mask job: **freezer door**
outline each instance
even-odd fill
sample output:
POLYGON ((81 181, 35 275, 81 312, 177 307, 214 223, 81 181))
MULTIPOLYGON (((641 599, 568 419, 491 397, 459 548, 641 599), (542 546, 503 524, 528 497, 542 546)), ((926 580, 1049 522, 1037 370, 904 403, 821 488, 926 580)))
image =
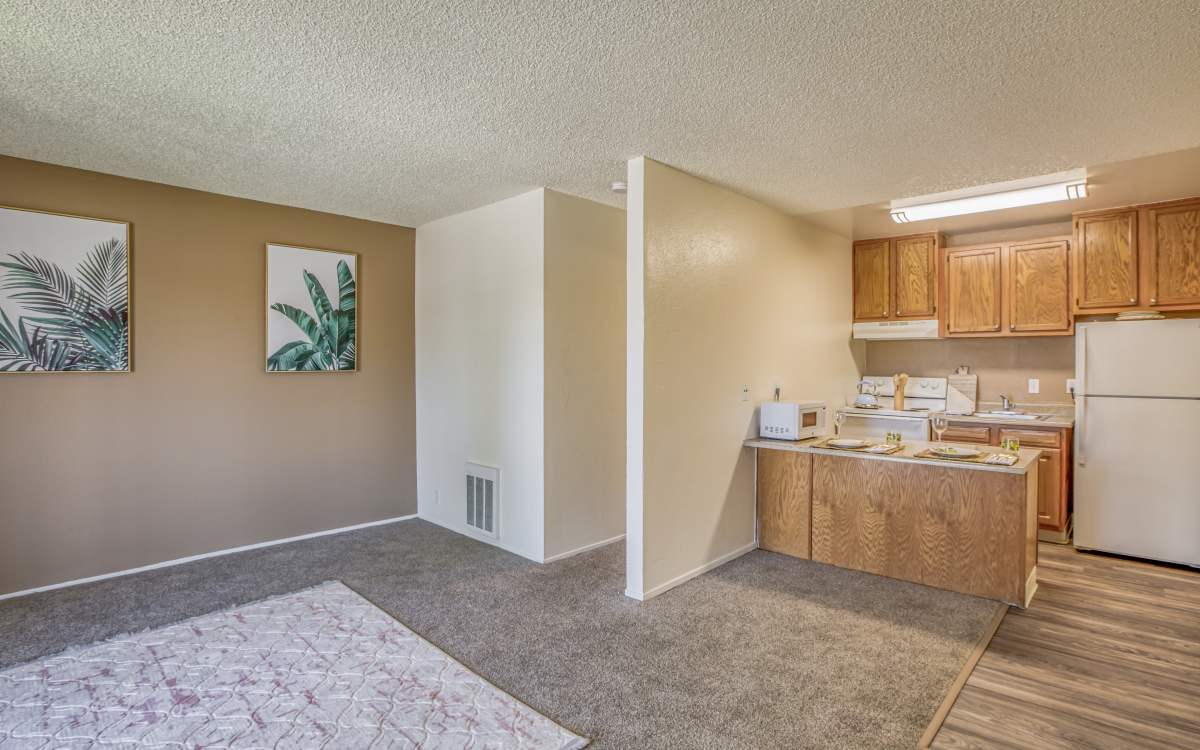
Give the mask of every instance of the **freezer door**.
POLYGON ((1158 560, 1200 566, 1200 434, 1200 400, 1182 400, 1119 398, 1090 398, 1086 400, 1086 422, 1077 430, 1076 461, 1074 476, 1075 546, 1158 560))
POLYGON ((1200 397, 1200 318, 1150 321, 1120 321, 1084 323, 1076 327, 1076 376, 1081 394, 1175 397, 1200 397))

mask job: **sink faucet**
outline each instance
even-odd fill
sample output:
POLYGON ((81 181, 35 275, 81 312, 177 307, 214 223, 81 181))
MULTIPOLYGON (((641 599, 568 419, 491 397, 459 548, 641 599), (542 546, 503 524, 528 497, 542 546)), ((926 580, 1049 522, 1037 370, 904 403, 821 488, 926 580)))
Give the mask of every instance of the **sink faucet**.
POLYGON ((1013 404, 1009 397, 1005 395, 1000 395, 1001 403, 1001 411, 1012 411, 1013 404))

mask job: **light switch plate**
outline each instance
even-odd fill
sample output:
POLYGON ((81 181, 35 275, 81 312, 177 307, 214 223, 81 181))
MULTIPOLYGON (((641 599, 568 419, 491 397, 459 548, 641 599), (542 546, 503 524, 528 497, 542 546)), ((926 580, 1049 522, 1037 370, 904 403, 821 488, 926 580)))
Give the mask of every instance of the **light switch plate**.
POLYGON ((1035 378, 1028 379, 1028 394, 1036 394, 1040 393, 1040 380, 1035 378))

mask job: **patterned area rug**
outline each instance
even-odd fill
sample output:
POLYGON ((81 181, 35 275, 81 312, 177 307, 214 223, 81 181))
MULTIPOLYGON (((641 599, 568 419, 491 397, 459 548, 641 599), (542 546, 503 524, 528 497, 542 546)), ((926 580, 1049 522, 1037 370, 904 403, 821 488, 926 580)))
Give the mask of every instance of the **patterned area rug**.
POLYGON ((485 681, 339 582, 330 583, 134 635, 119 637, 0 672, 0 749, 75 748, 98 746, 196 748, 387 748, 572 750, 588 743, 485 681))

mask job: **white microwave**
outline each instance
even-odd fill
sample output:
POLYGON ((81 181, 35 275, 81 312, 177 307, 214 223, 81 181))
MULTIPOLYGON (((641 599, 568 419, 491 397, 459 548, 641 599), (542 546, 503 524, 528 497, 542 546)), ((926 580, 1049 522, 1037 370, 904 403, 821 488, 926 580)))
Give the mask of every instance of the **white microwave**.
POLYGON ((788 402, 769 401, 761 404, 759 411, 759 437, 784 440, 800 440, 824 435, 826 431, 826 404, 820 401, 788 402))

